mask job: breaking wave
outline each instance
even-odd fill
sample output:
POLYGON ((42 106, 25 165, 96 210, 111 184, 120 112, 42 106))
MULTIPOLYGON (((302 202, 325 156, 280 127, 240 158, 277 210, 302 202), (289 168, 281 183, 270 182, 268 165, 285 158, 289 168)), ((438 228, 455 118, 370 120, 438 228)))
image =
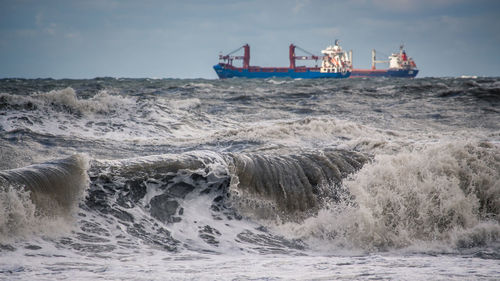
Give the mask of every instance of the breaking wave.
POLYGON ((73 114, 80 115, 86 113, 108 114, 116 111, 117 107, 124 107, 129 106, 135 103, 132 99, 123 97, 118 95, 112 95, 106 90, 99 91, 96 95, 88 99, 78 98, 74 88, 69 87, 61 90, 54 90, 44 93, 36 93, 28 96, 24 96, 5 94, 0 94, 0 108, 12 110, 12 109, 23 110, 39 110, 41 109, 67 112, 73 114))
POLYGON ((489 143, 449 143, 429 145, 389 155, 376 155, 373 159, 362 153, 344 150, 325 150, 282 155, 257 153, 219 153, 208 151, 196 151, 180 154, 168 154, 117 160, 92 160, 89 169, 85 157, 77 155, 69 158, 0 173, 2 181, 2 216, 1 233, 3 237, 34 232, 35 221, 41 218, 67 217, 77 209, 85 214, 78 224, 85 233, 108 233, 117 225, 122 225, 123 244, 131 236, 145 243, 159 246, 170 251, 178 251, 182 248, 199 249, 206 247, 235 247, 239 244, 260 245, 257 251, 272 252, 274 242, 289 250, 303 249, 307 245, 332 250, 345 248, 377 251, 411 247, 415 245, 438 245, 442 249, 479 247, 500 240, 500 151, 497 145, 489 143), (191 229, 198 234, 193 237, 185 229, 191 229))
POLYGON ((49 222, 63 218, 65 226, 70 221, 83 197, 88 186, 88 177, 87 173, 88 161, 84 155, 75 155, 68 158, 12 170, 0 171, 0 239, 12 238, 24 234, 35 233, 43 229, 47 230, 49 228, 41 222, 49 222))
POLYGON ((307 219, 301 224, 288 223, 278 228, 296 238, 327 240, 334 246, 351 247, 373 251, 422 245, 426 243, 438 248, 449 247, 467 248, 483 246, 500 239, 500 151, 498 146, 487 143, 474 144, 470 143, 462 144, 453 143, 430 145, 423 148, 391 155, 379 155, 370 163, 344 181, 342 187, 351 196, 320 211, 318 215, 307 219))
POLYGON ((296 155, 283 155, 231 154, 234 167, 233 171, 236 176, 232 181, 238 184, 234 191, 238 199, 238 211, 250 214, 254 218, 274 219, 279 221, 298 220, 315 213, 322 207, 325 200, 339 200, 339 187, 343 179, 360 169, 369 158, 361 153, 339 150, 325 150, 318 153, 304 153, 296 155))

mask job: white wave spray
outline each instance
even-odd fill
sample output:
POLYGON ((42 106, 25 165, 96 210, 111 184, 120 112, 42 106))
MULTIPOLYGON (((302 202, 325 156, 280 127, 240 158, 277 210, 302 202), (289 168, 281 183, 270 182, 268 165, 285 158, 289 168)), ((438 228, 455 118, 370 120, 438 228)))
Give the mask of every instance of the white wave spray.
POLYGON ((484 245, 497 240, 500 236, 499 216, 500 212, 500 150, 497 146, 485 143, 478 144, 454 143, 430 145, 424 149, 398 153, 394 155, 377 155, 372 163, 367 164, 357 173, 342 183, 348 194, 341 203, 334 203, 319 212, 317 216, 310 218, 299 224, 289 223, 277 227, 280 231, 296 237, 322 241, 329 241, 332 248, 349 247, 373 251, 409 247, 420 243, 436 246, 467 248, 484 245))

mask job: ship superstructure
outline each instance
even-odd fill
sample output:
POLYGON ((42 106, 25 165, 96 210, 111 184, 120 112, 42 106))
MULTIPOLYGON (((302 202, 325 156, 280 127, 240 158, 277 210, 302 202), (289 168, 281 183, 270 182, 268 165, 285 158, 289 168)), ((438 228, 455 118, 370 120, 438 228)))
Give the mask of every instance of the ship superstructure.
POLYGON ((352 65, 349 56, 347 52, 343 51, 340 45, 338 40, 335 40, 335 45, 329 46, 324 50, 321 51, 322 54, 324 54, 321 67, 320 72, 326 73, 335 72, 346 72, 352 70, 352 65))

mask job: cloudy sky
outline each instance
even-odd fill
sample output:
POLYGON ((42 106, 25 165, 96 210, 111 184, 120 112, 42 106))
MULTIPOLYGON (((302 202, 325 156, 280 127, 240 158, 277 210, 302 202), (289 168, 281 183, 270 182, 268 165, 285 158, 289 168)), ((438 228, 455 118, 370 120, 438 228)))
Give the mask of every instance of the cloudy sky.
POLYGON ((227 53, 246 43, 251 45, 251 65, 270 66, 288 66, 288 44, 293 43, 316 54, 339 38, 344 49, 353 49, 355 68, 366 68, 370 67, 370 53, 373 48, 377 49, 379 60, 397 49, 402 42, 406 45, 407 53, 414 58, 421 72, 418 77, 471 75, 486 76, 500 76, 500 1, 428 0, 342 0, 338 1, 306 0, 273 1, 269 0, 229 1, 223 0, 173 1, 151 0, 105 0, 57 1, 22 0, 12 1, 0 0, 0 78, 11 77, 36 78, 90 78, 106 76, 117 77, 200 78, 216 79, 212 66, 218 62, 218 53, 227 53))

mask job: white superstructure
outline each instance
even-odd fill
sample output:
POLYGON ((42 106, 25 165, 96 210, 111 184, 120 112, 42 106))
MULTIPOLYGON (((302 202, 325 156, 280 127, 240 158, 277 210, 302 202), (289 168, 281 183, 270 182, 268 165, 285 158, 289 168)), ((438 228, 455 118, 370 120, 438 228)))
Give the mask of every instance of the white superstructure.
POLYGON ((343 51, 339 44, 339 40, 336 40, 334 46, 328 46, 326 49, 321 51, 322 54, 324 54, 321 67, 320 72, 346 72, 352 70, 352 65, 351 60, 347 52, 343 51))
POLYGON ((416 65, 412 58, 407 56, 403 45, 402 46, 401 44, 399 53, 394 53, 389 56, 389 68, 392 69, 409 69, 416 68, 416 65))

